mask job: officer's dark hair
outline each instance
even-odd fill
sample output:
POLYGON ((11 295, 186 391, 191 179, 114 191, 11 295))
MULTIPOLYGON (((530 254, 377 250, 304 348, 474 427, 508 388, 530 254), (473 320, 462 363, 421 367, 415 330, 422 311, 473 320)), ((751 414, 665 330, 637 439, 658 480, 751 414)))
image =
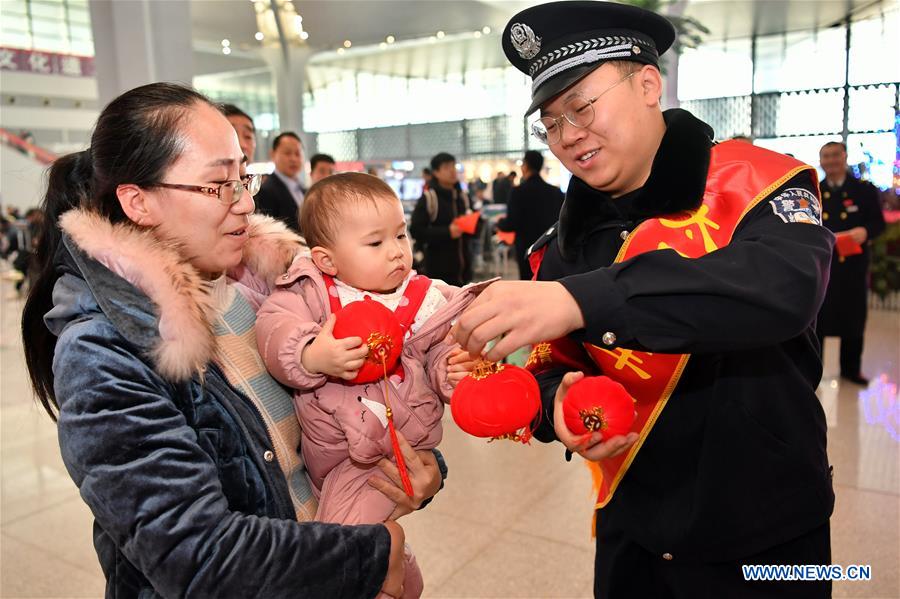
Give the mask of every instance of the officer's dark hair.
POLYGON ((116 223, 129 222, 118 200, 117 188, 125 183, 148 189, 161 182, 166 172, 184 151, 183 125, 191 109, 205 103, 219 111, 221 107, 190 87, 169 83, 153 83, 127 91, 110 102, 99 115, 88 149, 58 158, 49 169, 47 189, 41 205, 45 218, 44 234, 40 236, 34 262, 38 273, 29 291, 22 315, 22 334, 25 358, 32 386, 39 401, 54 421, 58 412, 58 405, 55 397, 52 364, 57 339, 46 327, 42 318, 53 306, 52 293, 60 274, 53 260, 62 239, 59 221, 61 215, 74 208, 83 208, 116 223))
POLYGON ((336 164, 335 159, 331 155, 319 153, 314 155, 310 159, 310 166, 311 170, 314 170, 317 164, 321 162, 332 164, 336 164))
POLYGON ((296 140, 300 145, 302 149, 303 147, 302 141, 296 133, 289 131, 280 134, 274 138, 272 148, 273 151, 277 150, 280 143, 284 138, 292 138, 296 140))
POLYGON ((535 150, 527 150, 524 155, 523 162, 532 173, 540 173, 544 163, 544 158, 542 154, 535 150))
POLYGON ((439 170, 445 163, 452 162, 455 166, 456 160, 454 156, 450 154, 445 152, 441 152, 436 155, 431 159, 430 164, 431 170, 434 171, 439 170))
POLYGON ((820 148, 820 151, 830 146, 834 146, 836 145, 841 147, 846 154, 847 150, 847 147, 845 143, 840 141, 830 141, 826 143, 820 148))
POLYGON ((251 128, 255 133, 255 126, 252 118, 245 112, 233 104, 227 103, 222 103, 220 108, 226 117, 239 116, 247 119, 250 123, 251 128))
POLYGON ((636 61, 624 60, 612 60, 602 64, 611 64, 618 71, 621 76, 625 76, 640 70, 645 66, 650 66, 658 70, 660 69, 655 65, 648 65, 636 61))

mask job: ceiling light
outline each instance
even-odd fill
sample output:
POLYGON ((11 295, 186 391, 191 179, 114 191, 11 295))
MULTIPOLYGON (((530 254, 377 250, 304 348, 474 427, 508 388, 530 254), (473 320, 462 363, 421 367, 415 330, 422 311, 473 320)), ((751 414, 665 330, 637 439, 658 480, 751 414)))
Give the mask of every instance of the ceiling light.
POLYGON ((480 31, 475 31, 474 34, 473 34, 476 39, 481 37, 482 36, 482 32, 480 31))
POLYGON ((230 42, 228 39, 224 39, 221 41, 221 45, 226 48, 229 47, 230 47, 230 42))
POLYGON ((231 48, 226 46, 222 48, 222 53, 225 55, 229 55, 231 52, 231 48))
POLYGON ((444 31, 438 31, 436 35, 437 39, 441 39, 445 37, 445 35, 444 31))
POLYGON ((491 28, 488 26, 486 26, 482 28, 482 33, 486 35, 487 35, 491 33, 491 28))
POLYGON ((352 42, 349 40, 345 40, 343 43, 343 47, 345 48, 349 48, 352 46, 352 42))
POLYGON ((304 31, 303 30, 300 34, 300 38, 303 40, 307 40, 309 36, 308 32, 304 31))
POLYGON ((258 31, 254 36, 257 41, 263 41, 264 39, 264 35, 262 32, 258 31))
POLYGON ((389 44, 393 44, 395 41, 395 37, 392 35, 388 35, 386 38, 386 42, 389 44))
POLYGON ((386 49, 386 48, 388 44, 386 42, 383 42, 379 43, 379 48, 382 49, 386 49))
POLYGON ((342 46, 341 48, 338 48, 337 51, 338 54, 344 54, 345 50, 342 46))

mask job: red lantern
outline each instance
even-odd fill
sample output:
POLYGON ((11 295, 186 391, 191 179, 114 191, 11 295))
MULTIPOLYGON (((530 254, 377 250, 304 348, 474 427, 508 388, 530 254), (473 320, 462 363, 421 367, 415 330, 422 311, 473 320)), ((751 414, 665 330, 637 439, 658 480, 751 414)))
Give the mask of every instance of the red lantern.
POLYGON ((349 382, 355 384, 367 383, 379 380, 385 376, 385 366, 388 373, 394 369, 402 351, 403 331, 394 313, 382 304, 367 297, 363 300, 349 303, 336 313, 336 320, 333 331, 334 338, 360 337, 369 348, 369 352, 356 377, 349 382))
POLYGON ((541 408, 540 390, 534 375, 522 368, 512 365, 482 361, 477 364, 474 370, 457 385, 451 400, 451 412, 454 420, 462 430, 476 437, 510 439, 525 443, 531 438, 531 425, 541 408))
POLYGON ((584 377, 570 387, 563 401, 563 415, 567 427, 573 434, 589 434, 596 431, 601 432, 604 440, 628 433, 635 419, 634 400, 621 384, 605 376, 584 377))

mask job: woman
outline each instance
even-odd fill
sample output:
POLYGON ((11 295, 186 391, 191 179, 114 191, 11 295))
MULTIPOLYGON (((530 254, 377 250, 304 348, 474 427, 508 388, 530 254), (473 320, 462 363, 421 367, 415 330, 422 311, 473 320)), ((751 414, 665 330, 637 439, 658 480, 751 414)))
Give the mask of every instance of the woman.
MULTIPOLYGON (((94 542, 107 582, 107 597, 373 597, 380 592, 402 594, 404 533, 396 523, 354 527, 297 521, 297 515, 309 518, 316 509, 303 476, 286 479, 285 473, 303 473, 278 416, 282 390, 262 372, 246 378, 246 365, 259 357, 240 343, 219 342, 229 331, 240 337, 229 314, 244 305, 251 314, 243 323, 253 344, 253 292, 245 302, 222 275, 229 271, 260 292, 300 247, 299 240, 271 222, 250 224, 252 178, 241 175, 243 158, 234 130, 215 105, 188 87, 157 83, 130 90, 111 102, 99 117, 89 150, 61 158, 52 166, 45 202, 47 229, 37 253, 41 269, 22 314, 26 359, 34 390, 51 417, 57 417, 62 458, 95 517, 94 542), (241 263, 247 246, 255 248, 251 261, 241 263), (255 267, 266 272, 262 280, 251 272, 255 267)), ((435 493, 440 482, 434 457, 409 451, 416 497, 398 503, 395 517, 409 512, 435 493)), ((396 500, 406 496, 397 488, 382 489, 396 500)))

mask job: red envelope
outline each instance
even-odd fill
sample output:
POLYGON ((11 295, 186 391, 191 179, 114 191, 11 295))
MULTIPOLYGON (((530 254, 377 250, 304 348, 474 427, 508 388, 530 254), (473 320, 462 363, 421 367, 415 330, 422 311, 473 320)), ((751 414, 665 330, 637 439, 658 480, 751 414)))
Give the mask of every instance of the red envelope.
POLYGON ((453 222, 455 224, 466 234, 472 235, 475 234, 480 216, 480 211, 476 211, 456 218, 453 222))
POLYGON ((846 257, 856 255, 863 253, 862 246, 854 241, 848 232, 836 233, 836 249, 840 257, 846 257))
POLYGON ((515 232, 498 231, 496 235, 499 242, 511 246, 514 244, 515 238, 515 232))

